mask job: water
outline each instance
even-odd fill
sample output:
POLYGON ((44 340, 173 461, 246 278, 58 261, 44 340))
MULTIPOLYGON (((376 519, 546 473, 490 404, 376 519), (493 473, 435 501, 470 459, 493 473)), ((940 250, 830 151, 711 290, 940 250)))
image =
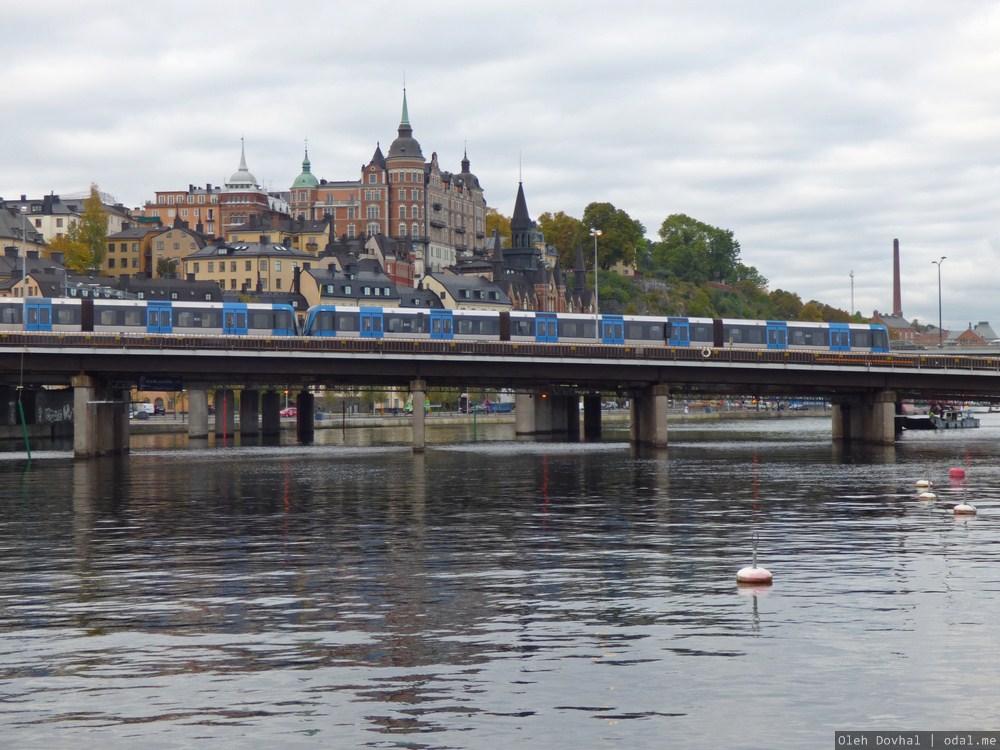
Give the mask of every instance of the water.
POLYGON ((411 454, 406 431, 321 431, 312 447, 174 449, 176 436, 143 437, 127 460, 73 462, 63 453, 38 452, 29 468, 17 456, 0 459, 5 488, 0 524, 0 737, 10 747, 184 748, 212 743, 226 747, 451 748, 827 748, 836 729, 1000 730, 996 613, 1000 612, 998 415, 984 415, 981 430, 909 434, 895 450, 833 447, 826 418, 672 427, 669 453, 633 454, 620 432, 595 445, 513 442, 502 427, 479 426, 477 443, 463 426, 433 433, 425 456, 411 454), (737 590, 735 572, 750 563, 755 535, 759 563, 775 573, 774 587, 755 593, 737 590), (956 519, 950 507, 965 496, 980 509, 975 519, 956 519), (939 502, 918 501, 915 480, 935 480, 939 502), (969 471, 963 485, 950 483, 947 469, 961 465, 969 471))

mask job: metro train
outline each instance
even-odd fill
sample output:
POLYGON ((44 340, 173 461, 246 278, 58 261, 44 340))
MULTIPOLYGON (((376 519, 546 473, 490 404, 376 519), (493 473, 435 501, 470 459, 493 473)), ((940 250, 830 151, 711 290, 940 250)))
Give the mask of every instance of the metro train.
POLYGON ((0 330, 244 336, 293 336, 386 339, 458 340, 685 347, 787 350, 889 352, 889 338, 886 326, 875 324, 819 323, 767 320, 719 319, 675 316, 665 317, 601 314, 599 321, 593 315, 538 312, 364 307, 323 305, 310 307, 301 326, 297 322, 295 308, 286 304, 183 302, 86 298, 0 298, 0 330))

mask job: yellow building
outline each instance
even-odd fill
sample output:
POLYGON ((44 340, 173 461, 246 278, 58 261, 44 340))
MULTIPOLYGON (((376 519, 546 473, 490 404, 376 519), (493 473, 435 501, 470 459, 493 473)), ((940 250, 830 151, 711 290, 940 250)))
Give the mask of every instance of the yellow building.
POLYGON ((221 242, 207 245, 181 259, 183 278, 193 278, 200 281, 215 281, 223 290, 238 291, 283 292, 293 290, 296 270, 309 269, 317 260, 308 253, 281 244, 256 242, 242 243, 227 243, 221 242))

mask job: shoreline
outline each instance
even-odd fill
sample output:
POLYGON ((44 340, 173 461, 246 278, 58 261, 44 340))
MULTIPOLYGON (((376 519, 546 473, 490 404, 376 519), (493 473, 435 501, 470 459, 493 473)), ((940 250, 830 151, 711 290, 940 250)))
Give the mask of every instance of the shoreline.
MULTIPOLYGON (((795 411, 713 410, 709 412, 672 410, 668 411, 668 423, 737 420, 766 420, 828 416, 830 411, 818 410, 795 411)), ((412 423, 411 415, 338 415, 324 414, 323 419, 314 421, 314 430, 411 427, 412 423)), ((513 413, 475 415, 451 413, 429 414, 425 423, 428 428, 438 425, 442 426, 482 424, 512 424, 516 421, 513 413)), ((173 414, 142 420, 129 420, 130 435, 185 433, 189 430, 186 418, 177 418, 173 414)), ((73 440, 73 422, 57 422, 59 423, 27 425, 28 440, 73 440)), ((20 425, 0 426, 0 446, 11 443, 24 443, 24 428, 20 425)), ((602 423, 627 423, 630 418, 629 410, 602 411, 602 423)), ((295 419, 281 419, 281 431, 293 431, 297 428, 295 419)), ((209 416, 209 431, 214 433, 214 417, 209 416)), ((235 431, 239 431, 238 419, 235 431)))

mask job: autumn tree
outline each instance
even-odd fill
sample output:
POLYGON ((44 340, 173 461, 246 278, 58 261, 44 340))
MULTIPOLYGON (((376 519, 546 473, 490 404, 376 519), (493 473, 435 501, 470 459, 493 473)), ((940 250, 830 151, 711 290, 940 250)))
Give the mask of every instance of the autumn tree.
POLYGON ((511 227, 510 229, 511 218, 502 214, 494 208, 487 207, 486 212, 486 232, 487 237, 492 237, 495 229, 499 231, 499 236, 502 238, 504 247, 510 247, 512 242, 511 227))
POLYGON ((84 201, 83 210, 80 221, 71 225, 65 243, 54 243, 49 249, 64 252, 64 266, 81 274, 102 266, 106 254, 107 234, 107 219, 97 186, 92 184, 89 197, 84 201))
POLYGON ((538 228, 543 234, 547 243, 557 248, 561 264, 564 270, 574 268, 576 260, 576 250, 588 237, 588 231, 580 220, 560 211, 554 214, 547 212, 543 213, 537 220, 538 228))

